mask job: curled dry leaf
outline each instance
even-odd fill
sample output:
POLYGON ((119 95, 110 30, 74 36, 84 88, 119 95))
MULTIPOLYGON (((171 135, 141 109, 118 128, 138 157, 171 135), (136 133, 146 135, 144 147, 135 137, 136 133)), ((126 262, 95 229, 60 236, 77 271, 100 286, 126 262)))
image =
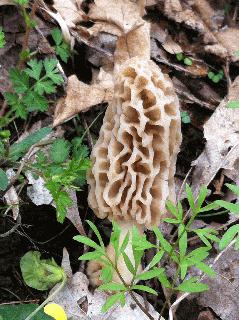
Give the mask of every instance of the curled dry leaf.
MULTIPOLYGON (((138 320, 139 318, 142 320, 147 320, 148 318, 135 303, 129 295, 126 296, 126 304, 123 308, 118 305, 114 306, 111 310, 104 314, 100 311, 108 296, 106 293, 95 290, 93 295, 88 288, 89 282, 85 274, 78 272, 72 275, 68 252, 67 254, 66 248, 63 252, 62 266, 66 272, 68 276, 67 282, 64 288, 54 296, 54 302, 62 306, 66 312, 68 317, 74 320, 104 320, 108 319, 113 320, 138 320)), ((151 304, 147 303, 150 313, 154 319, 159 319, 159 314, 154 309, 151 304)), ((144 299, 139 294, 134 294, 141 304, 145 303, 144 299)), ((56 290, 57 286, 53 288, 50 294, 56 290)), ((162 317, 161 320, 165 320, 162 317)))
POLYGON ((141 17, 142 13, 142 3, 138 4, 133 1, 127 0, 128 1, 122 0, 111 0, 109 8, 109 0, 95 0, 91 7, 88 15, 91 20, 96 21, 102 21, 117 26, 121 30, 122 34, 125 34, 139 26, 145 23, 141 17))
POLYGON ((73 75, 68 78, 67 91, 66 97, 59 100, 55 110, 53 126, 56 126, 70 119, 80 112, 84 112, 88 110, 92 106, 104 102, 108 101, 112 99, 112 91, 109 87, 105 89, 101 84, 95 84, 89 85, 79 81, 75 75, 73 75))
POLYGON ((231 87, 227 98, 222 101, 214 113, 204 126, 204 135, 207 142, 204 150, 200 156, 193 163, 195 167, 193 178, 193 189, 197 195, 199 188, 203 185, 207 186, 221 168, 229 170, 234 173, 233 175, 238 177, 239 173, 236 171, 238 167, 239 151, 239 109, 231 109, 226 107, 229 101, 239 100, 239 77, 237 77, 231 87))

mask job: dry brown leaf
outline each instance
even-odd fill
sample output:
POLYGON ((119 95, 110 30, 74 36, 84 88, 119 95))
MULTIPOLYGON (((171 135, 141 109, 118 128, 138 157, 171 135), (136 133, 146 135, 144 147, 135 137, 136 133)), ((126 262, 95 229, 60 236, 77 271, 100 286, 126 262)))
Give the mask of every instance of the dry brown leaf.
MULTIPOLYGON (((13 215, 13 219, 16 220, 19 214, 19 199, 18 195, 14 186, 13 186, 5 193, 4 198, 6 202, 9 207, 6 211, 11 210, 13 215)), ((13 169, 8 169, 6 172, 8 179, 11 180, 11 178, 15 177, 15 173, 13 169)))
POLYGON ((183 52, 183 51, 179 44, 178 44, 173 40, 171 36, 168 35, 165 41, 162 45, 162 46, 165 50, 171 54, 177 54, 183 52))
MULTIPOLYGON (((193 183, 192 187, 197 195, 199 188, 203 185, 207 186, 211 181, 219 170, 222 168, 229 170, 234 170, 234 163, 238 166, 239 152, 239 109, 232 109, 225 107, 229 101, 239 100, 239 77, 237 77, 231 87, 229 92, 228 99, 224 99, 220 104, 214 113, 204 126, 204 136, 207 141, 205 148, 201 155, 193 163, 195 167, 193 178, 193 183)), ((238 179, 239 172, 237 172, 237 177, 238 179)))
POLYGON ((191 8, 192 7, 184 7, 179 0, 165 0, 164 5, 164 12, 167 17, 179 23, 183 23, 187 26, 191 28, 200 32, 204 32, 205 28, 203 23, 199 17, 195 14, 191 8))
POLYGON ((75 24, 81 21, 85 15, 83 11, 81 10, 80 9, 77 4, 76 1, 72 0, 54 0, 54 2, 53 6, 59 13, 65 21, 68 27, 75 27, 75 24))
POLYGON ((94 21, 100 21, 107 22, 113 25, 116 25, 121 30, 123 34, 125 34, 139 26, 144 23, 143 19, 141 18, 142 10, 142 4, 138 4, 132 1, 128 0, 111 0, 109 5, 109 0, 95 0, 93 5, 91 7, 88 17, 94 21))
POLYGON ((72 203, 73 203, 71 207, 67 209, 67 214, 66 216, 72 223, 81 235, 86 235, 81 219, 80 214, 78 208, 76 192, 74 190, 70 190, 69 192, 72 203))
POLYGON ((89 85, 79 81, 75 75, 73 75, 68 78, 67 91, 66 97, 59 100, 55 110, 53 126, 56 126, 70 119, 80 112, 84 112, 88 110, 92 106, 104 102, 111 100, 112 96, 112 89, 109 88, 105 89, 101 84, 97 84, 89 85))

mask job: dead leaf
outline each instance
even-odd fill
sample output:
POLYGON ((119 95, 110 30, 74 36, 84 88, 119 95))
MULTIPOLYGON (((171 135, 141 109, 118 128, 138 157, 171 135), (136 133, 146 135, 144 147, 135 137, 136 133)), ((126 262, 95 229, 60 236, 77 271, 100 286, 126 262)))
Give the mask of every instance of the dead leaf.
POLYGON ((79 81, 75 75, 73 75, 68 78, 67 91, 66 97, 59 100, 55 110, 53 126, 57 126, 62 123, 70 119, 80 112, 84 112, 88 110, 92 106, 104 102, 108 101, 112 99, 112 89, 110 88, 105 89, 101 84, 97 84, 89 85, 79 81))
MULTIPOLYGON (((201 155, 193 163, 195 167, 192 186, 196 195, 202 185, 207 186, 211 181, 219 170, 223 168, 231 170, 235 169, 234 164, 238 165, 239 145, 239 109, 231 109, 226 107, 228 101, 239 100, 239 77, 237 77, 231 87, 229 92, 228 99, 224 99, 220 104, 214 113, 204 126, 204 136, 207 141, 205 148, 201 155)), ((239 175, 238 171, 236 175, 239 175)))
POLYGON ((46 204, 47 205, 52 203, 53 199, 49 191, 45 186, 45 181, 40 177, 35 179, 32 174, 31 172, 26 172, 26 176, 28 180, 28 184, 30 185, 32 185, 27 187, 27 194, 28 196, 34 204, 38 206, 46 204))
MULTIPOLYGON (((16 220, 19 214, 19 199, 18 195, 14 186, 13 186, 5 193, 4 197, 9 208, 8 209, 12 211, 13 215, 13 219, 16 220)), ((13 169, 7 169, 6 173, 9 180, 11 180, 11 178, 15 177, 15 173, 13 169)))
MULTIPOLYGON (((71 276, 72 273, 70 265, 69 256, 65 248, 63 252, 63 261, 62 266, 67 273, 68 277, 65 287, 58 293, 54 297, 54 302, 62 306, 66 312, 68 317, 74 320, 104 320, 108 319, 113 320, 147 320, 148 318, 135 303, 129 295, 126 296, 126 305, 122 307, 118 305, 115 306, 105 314, 101 313, 101 309, 107 297, 108 297, 106 293, 95 290, 93 295, 88 288, 89 282, 85 274, 78 272, 71 276)), ((159 315, 149 303, 146 303, 149 309, 149 313, 153 316, 154 319, 158 319, 159 315)), ((136 298, 144 305, 144 300, 139 294, 135 294, 136 298)), ((56 285, 51 291, 49 295, 56 290, 59 285, 56 285)), ((161 320, 165 320, 162 317, 161 320)))
POLYGON ((138 4, 132 1, 128 0, 110 0, 110 7, 108 0, 95 0, 93 5, 91 6, 90 11, 88 15, 91 20, 96 21, 100 21, 107 22, 113 25, 116 25, 121 30, 123 34, 127 33, 138 27, 144 23, 143 19, 141 18, 142 10, 142 4, 138 4))
POLYGON ((79 232, 82 235, 86 235, 81 219, 80 214, 78 208, 76 193, 74 190, 70 190, 69 192, 72 202, 73 203, 71 207, 67 209, 67 214, 66 216, 72 223, 79 232))
POLYGON ((83 11, 80 8, 75 0, 54 0, 54 2, 53 6, 58 12, 62 17, 66 23, 69 28, 75 27, 76 24, 84 19, 85 15, 83 11))
POLYGON ((165 50, 171 54, 177 54, 183 52, 183 51, 179 44, 178 44, 173 40, 171 36, 168 35, 166 39, 165 38, 165 42, 162 45, 165 50))
POLYGON ((179 0, 165 0, 164 5, 164 12, 167 17, 171 19, 172 19, 178 23, 183 23, 187 26, 191 28, 200 32, 200 33, 204 32, 205 28, 203 23, 199 17, 195 14, 191 8, 190 6, 186 7, 184 3, 183 2, 183 6, 179 0))
POLYGON ((216 278, 208 278, 202 282, 208 284, 209 290, 194 297, 199 305, 206 307, 210 307, 216 314, 220 319, 225 320, 234 320, 238 319, 238 311, 239 307, 238 294, 239 281, 238 276, 238 271, 239 259, 238 252, 232 247, 225 252, 222 259, 221 259, 215 264, 214 269, 217 274, 216 278))

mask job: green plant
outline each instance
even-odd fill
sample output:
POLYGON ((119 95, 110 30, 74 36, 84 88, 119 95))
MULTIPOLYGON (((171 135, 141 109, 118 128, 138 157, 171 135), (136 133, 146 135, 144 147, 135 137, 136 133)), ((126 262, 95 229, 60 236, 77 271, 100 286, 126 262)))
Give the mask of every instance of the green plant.
POLYGON ((185 65, 190 66, 193 64, 192 58, 191 60, 189 57, 185 56, 185 54, 183 53, 179 53, 177 54, 176 55, 177 60, 184 63, 185 65))
POLYGON ((37 155, 36 163, 32 164, 32 168, 36 174, 40 176, 44 179, 46 187, 50 192, 56 205, 57 215, 57 220, 62 223, 64 220, 67 212, 67 208, 73 204, 69 194, 69 189, 79 190, 85 181, 86 173, 90 166, 90 161, 88 157, 88 150, 86 146, 82 144, 81 138, 76 138, 71 141, 71 143, 62 138, 60 139, 56 139, 51 146, 49 155, 41 151, 37 155))
POLYGON ((239 108, 239 101, 235 100, 234 101, 230 101, 227 105, 227 108, 235 109, 239 108))
POLYGON ((6 43, 5 39, 5 35, 3 31, 2 27, 0 27, 0 49, 4 47, 6 43))
POLYGON ((60 56, 60 57, 63 62, 67 63, 67 61, 70 56, 70 47, 63 39, 62 33, 61 32, 59 28, 55 28, 51 31, 51 35, 55 43, 55 44, 54 48, 57 55, 60 56))
POLYGON ((185 124, 189 124, 191 121, 190 115, 189 115, 187 111, 181 111, 180 113, 181 117, 181 121, 185 124))
MULTIPOLYGON (((176 206, 170 202, 167 203, 167 208, 173 217, 164 219, 165 222, 176 226, 178 235, 176 240, 168 241, 156 225, 153 230, 158 240, 158 245, 150 243, 146 238, 139 233, 136 227, 132 228, 131 236, 127 234, 121 244, 119 238, 121 231, 118 225, 113 222, 113 232, 110 239, 110 243, 113 247, 115 252, 115 261, 107 253, 103 241, 97 228, 92 222, 88 221, 90 226, 96 235, 99 241, 99 245, 92 240, 84 236, 75 236, 74 239, 94 249, 94 251, 86 253, 79 258, 81 260, 98 260, 104 265, 100 278, 104 283, 99 289, 114 293, 107 300, 102 309, 104 313, 118 301, 124 306, 126 293, 130 294, 135 300, 134 293, 135 289, 157 295, 157 292, 148 286, 139 284, 138 281, 143 281, 155 278, 160 282, 162 286, 169 289, 171 293, 176 292, 200 292, 208 289, 207 285, 200 282, 198 276, 191 276, 189 269, 193 266, 200 270, 202 274, 206 274, 209 276, 215 276, 215 272, 205 262, 213 243, 220 241, 215 230, 211 229, 195 229, 191 228, 192 223, 199 213, 203 213, 214 209, 219 206, 214 203, 203 206, 207 193, 207 189, 202 186, 197 202, 193 196, 192 191, 187 184, 186 189, 187 197, 191 212, 191 217, 186 221, 183 211, 183 208, 180 202, 176 206), (137 274, 138 267, 145 252, 152 248, 156 248, 157 252, 150 263, 141 274, 137 274), (126 284, 123 279, 123 275, 120 275, 117 266, 118 260, 122 256, 128 269, 132 274, 133 278, 131 284, 126 284), (188 249, 188 233, 195 233, 201 240, 203 245, 193 250, 188 249), (176 266, 175 277, 172 279, 168 278, 164 267, 156 267, 162 260, 168 264, 176 266), (130 236, 132 239, 131 244, 134 255, 134 262, 131 261, 125 252, 125 249, 129 242, 130 236), (122 283, 118 283, 112 282, 113 275, 116 271, 122 283)), ((143 311, 146 310, 140 306, 143 311)))
POLYGON ((26 119, 29 112, 38 111, 46 111, 48 107, 48 101, 45 95, 51 94, 56 92, 56 87, 63 83, 63 79, 58 70, 57 65, 57 59, 50 59, 46 58, 44 61, 31 60, 27 63, 28 67, 23 70, 16 68, 12 68, 9 73, 9 77, 12 83, 12 92, 7 92, 4 96, 10 109, 1 122, 1 126, 5 126, 15 118, 19 118, 26 119))
POLYGON ((220 82, 223 78, 224 77, 224 73, 223 70, 221 70, 217 73, 212 72, 214 71, 209 71, 208 73, 208 77, 212 82, 216 83, 220 82))

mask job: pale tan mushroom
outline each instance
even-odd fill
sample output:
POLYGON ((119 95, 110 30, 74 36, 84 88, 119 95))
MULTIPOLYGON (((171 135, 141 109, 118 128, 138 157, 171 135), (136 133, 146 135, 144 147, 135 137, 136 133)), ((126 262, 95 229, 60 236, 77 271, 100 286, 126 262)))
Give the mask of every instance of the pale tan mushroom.
MULTIPOLYGON (((98 140, 93 149, 91 157, 92 163, 92 168, 88 176, 88 183, 90 187, 88 201, 95 214, 100 218, 107 218, 118 222, 122 229, 122 240, 133 225, 137 225, 142 232, 144 228, 150 228, 154 225, 158 225, 166 214, 165 203, 167 199, 174 201, 175 197, 174 175, 177 156, 181 142, 181 125, 178 99, 174 91, 173 85, 168 76, 163 74, 158 66, 152 61, 136 56, 123 63, 115 78, 115 84, 114 97, 106 112, 98 140)), ((91 262, 88 266, 88 274, 93 285, 99 285, 98 275, 101 265, 91 262)), ((119 263, 118 268, 125 281, 129 283, 132 278, 122 259, 119 263)), ((126 250, 129 257, 134 258, 129 246, 126 250)), ((113 258, 114 253, 111 246, 108 249, 113 258)), ((120 281, 115 274, 114 281, 120 281)))

